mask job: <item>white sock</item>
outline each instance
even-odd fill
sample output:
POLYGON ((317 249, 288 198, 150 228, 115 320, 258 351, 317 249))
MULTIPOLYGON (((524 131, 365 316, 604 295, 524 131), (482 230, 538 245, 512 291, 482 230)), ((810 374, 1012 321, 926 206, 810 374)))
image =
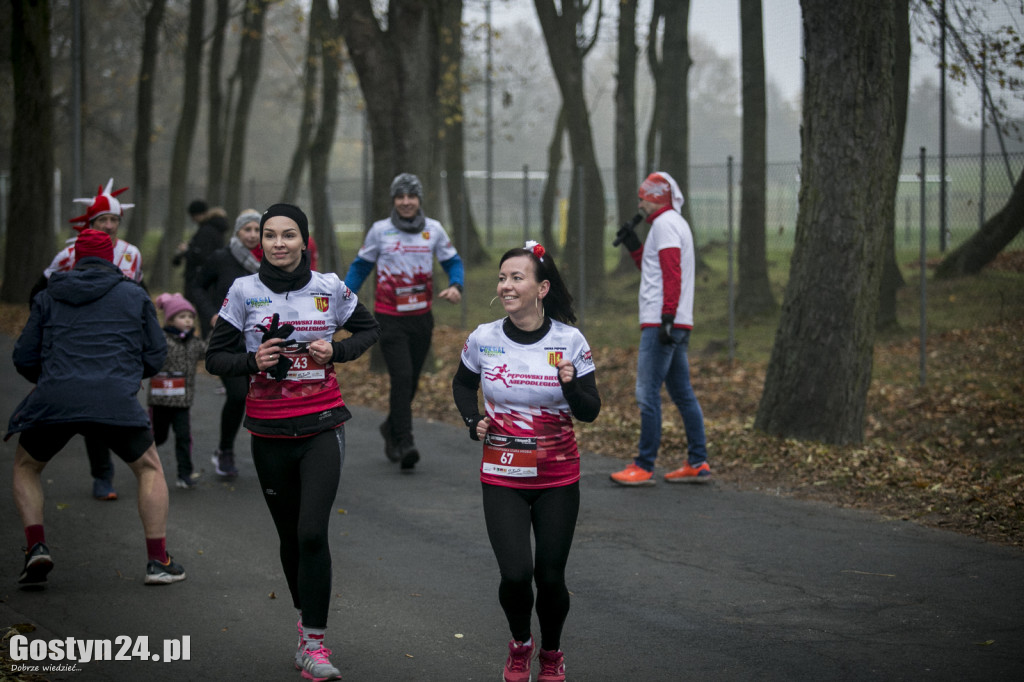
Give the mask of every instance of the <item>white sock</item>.
POLYGON ((324 628, 304 628, 304 642, 306 650, 317 649, 323 645, 326 629, 324 628))

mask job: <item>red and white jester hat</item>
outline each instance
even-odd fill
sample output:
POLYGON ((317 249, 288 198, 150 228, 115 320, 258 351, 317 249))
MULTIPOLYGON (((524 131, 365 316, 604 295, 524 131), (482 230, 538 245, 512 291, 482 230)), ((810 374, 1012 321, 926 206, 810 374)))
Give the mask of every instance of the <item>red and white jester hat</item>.
POLYGON ((670 204, 676 211, 680 211, 685 200, 674 178, 665 171, 657 171, 648 175, 638 190, 638 198, 656 204, 663 205, 670 204))
POLYGON ((95 197, 83 198, 77 198, 72 201, 76 203, 83 203, 89 205, 86 213, 70 220, 76 230, 80 231, 88 227, 94 219, 102 215, 109 214, 123 216, 124 209, 133 207, 134 205, 119 202, 116 197, 126 191, 128 186, 111 192, 114 179, 110 178, 105 188, 99 186, 95 197))

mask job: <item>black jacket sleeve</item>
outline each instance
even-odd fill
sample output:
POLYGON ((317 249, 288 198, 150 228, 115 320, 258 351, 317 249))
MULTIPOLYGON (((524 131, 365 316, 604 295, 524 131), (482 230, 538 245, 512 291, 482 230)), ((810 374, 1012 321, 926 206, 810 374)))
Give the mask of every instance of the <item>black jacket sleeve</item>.
POLYGON ((562 393, 569 405, 574 418, 584 422, 593 422, 599 414, 601 406, 601 401, 596 382, 595 372, 591 372, 581 377, 575 375, 570 382, 561 383, 562 393))
POLYGON ((377 341, 381 333, 379 324, 373 316, 363 304, 357 302, 354 310, 342 328, 350 332, 352 336, 341 340, 332 342, 333 352, 332 361, 339 363, 351 361, 359 357, 377 341))
POLYGON ((456 406, 466 425, 469 429, 470 439, 479 440, 476 431, 476 426, 484 417, 479 411, 478 395, 481 376, 468 368, 461 362, 453 378, 452 385, 453 396, 456 406))
POLYGON ((259 373, 254 353, 245 350, 243 333, 221 318, 219 318, 208 340, 205 362, 206 369, 210 374, 220 376, 244 376, 259 373))
MULTIPOLYGON (((159 373, 165 361, 167 353, 167 344, 166 337, 159 323, 155 308, 149 296, 142 297, 143 345, 142 361, 143 365, 143 378, 151 377, 159 373)), ((132 287, 138 285, 127 280, 132 287)))

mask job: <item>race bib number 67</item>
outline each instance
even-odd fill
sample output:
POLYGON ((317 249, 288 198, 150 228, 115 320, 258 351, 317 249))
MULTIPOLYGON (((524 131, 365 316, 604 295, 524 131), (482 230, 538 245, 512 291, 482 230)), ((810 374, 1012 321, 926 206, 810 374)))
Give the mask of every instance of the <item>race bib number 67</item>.
POLYGON ((519 437, 494 434, 489 434, 485 436, 482 469, 482 473, 508 477, 537 477, 536 437, 519 437))

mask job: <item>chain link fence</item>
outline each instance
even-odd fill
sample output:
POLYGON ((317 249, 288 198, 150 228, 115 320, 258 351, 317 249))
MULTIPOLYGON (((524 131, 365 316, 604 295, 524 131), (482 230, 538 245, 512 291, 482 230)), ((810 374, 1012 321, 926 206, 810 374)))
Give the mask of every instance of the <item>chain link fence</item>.
MULTIPOLYGON (((1024 164, 1024 154, 951 156, 946 158, 946 209, 942 228, 940 159, 923 154, 903 159, 896 205, 896 258, 911 295, 919 295, 930 319, 941 322, 957 308, 948 304, 964 297, 986 304, 977 307, 992 319, 973 319, 974 324, 997 323, 1020 313, 1020 302, 1024 297, 1019 278, 1008 275, 1001 281, 998 268, 988 268, 980 276, 946 284, 921 285, 920 264, 923 258, 929 268, 975 233, 982 224, 1005 205, 1024 164), (926 289, 936 287, 938 293, 925 302, 926 289)), ((482 243, 498 252, 521 244, 527 239, 540 239, 541 225, 540 207, 547 173, 526 168, 493 173, 489 181, 485 172, 467 172, 465 180, 473 218, 482 243)), ((691 166, 687 203, 698 250, 729 246, 733 255, 738 229, 741 167, 728 161, 721 164, 691 166)), ((781 298, 794 242, 801 171, 798 163, 770 163, 766 170, 766 246, 770 277, 781 298)), ((334 179, 328 189, 341 263, 350 263, 370 222, 383 216, 367 216, 366 177, 334 179)), ((563 169, 558 178, 553 223, 555 238, 563 242, 567 231, 579 227, 567 225, 568 199, 571 193, 571 169, 563 169)), ((249 181, 242 190, 244 205, 260 209, 280 199, 281 184, 249 181)), ((77 205, 57 178, 55 196, 55 232, 62 237, 72 234, 66 222, 77 205)), ((167 211, 166 188, 157 187, 151 192, 150 223, 146 244, 155 244, 167 211)), ((606 198, 605 238, 609 248, 618 224, 612 169, 602 169, 606 198)), ((445 199, 437 206, 425 207, 428 214, 442 221, 458 245, 460 241, 445 199)), ((1004 252, 1024 251, 1024 234, 1018 234, 1004 252)), ((6 207, 8 180, 0 176, 0 206, 6 207)), ((309 205, 307 185, 294 200, 301 205, 309 205)), ((183 205, 180 216, 188 235, 191 228, 183 205)), ((190 187, 187 197, 203 196, 201 187, 190 187)))

